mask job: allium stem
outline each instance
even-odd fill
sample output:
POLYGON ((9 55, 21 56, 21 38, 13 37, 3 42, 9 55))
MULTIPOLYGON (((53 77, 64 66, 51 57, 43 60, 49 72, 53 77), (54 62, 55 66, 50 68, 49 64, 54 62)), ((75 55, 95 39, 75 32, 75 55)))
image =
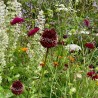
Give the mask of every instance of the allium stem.
POLYGON ((47 48, 45 57, 44 64, 46 64, 47 56, 48 56, 49 48, 47 48))

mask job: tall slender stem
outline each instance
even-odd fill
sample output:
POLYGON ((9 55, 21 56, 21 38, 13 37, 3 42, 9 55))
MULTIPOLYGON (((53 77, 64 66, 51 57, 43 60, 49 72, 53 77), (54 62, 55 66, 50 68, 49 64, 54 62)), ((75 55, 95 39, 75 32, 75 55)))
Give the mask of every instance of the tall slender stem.
POLYGON ((45 58, 44 64, 46 64, 47 56, 48 56, 49 48, 47 48, 45 58))

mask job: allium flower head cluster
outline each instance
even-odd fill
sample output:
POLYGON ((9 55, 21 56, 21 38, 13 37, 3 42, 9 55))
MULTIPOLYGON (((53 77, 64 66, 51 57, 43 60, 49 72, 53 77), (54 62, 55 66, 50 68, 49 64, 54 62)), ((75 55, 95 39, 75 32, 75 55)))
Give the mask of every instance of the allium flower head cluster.
POLYGON ((43 33, 41 37, 40 43, 41 43, 43 47, 48 48, 55 47, 57 44, 57 35, 54 29, 49 29, 51 30, 46 29, 43 33))
POLYGON ((91 78, 93 80, 94 80, 98 79, 98 72, 97 74, 94 70, 92 71, 87 72, 87 76, 91 78))
POLYGON ((87 28, 88 27, 90 26, 90 22, 89 19, 84 19, 84 24, 87 28))
POLYGON ((22 83, 18 80, 18 81, 13 82, 12 87, 11 85, 11 90, 13 94, 17 95, 21 95, 19 94, 23 93, 24 88, 22 83))
POLYGON ((85 42, 85 47, 89 48, 90 49, 94 49, 95 48, 95 44, 92 42, 87 42, 86 44, 85 42))

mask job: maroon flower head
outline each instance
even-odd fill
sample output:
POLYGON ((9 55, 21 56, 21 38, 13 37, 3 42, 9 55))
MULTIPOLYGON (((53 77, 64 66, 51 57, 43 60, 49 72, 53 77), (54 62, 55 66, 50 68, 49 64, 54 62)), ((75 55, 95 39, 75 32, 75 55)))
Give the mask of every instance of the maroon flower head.
POLYGON ((92 64, 90 65, 89 66, 90 69, 94 69, 95 68, 92 64))
POLYGON ((64 64, 64 66, 68 68, 68 64, 64 64))
POLYGON ((84 25, 88 27, 90 26, 90 21, 88 19, 84 19, 84 25))
POLYGON ((24 19, 19 17, 15 17, 10 23, 11 25, 15 25, 15 24, 24 22, 24 19))
POLYGON ((64 40, 65 39, 68 38, 68 35, 63 35, 64 40))
POLYGON ((35 27, 35 28, 29 31, 28 34, 29 38, 30 36, 34 36, 37 32, 38 30, 39 32, 39 28, 37 27, 35 27))
POLYGON ((61 45, 65 45, 65 42, 63 41, 58 41, 58 43, 56 44, 61 45))
POLYGON ((95 74, 97 72, 93 71, 89 71, 87 74, 87 76, 92 78, 95 74))
POLYGON ((11 87, 11 90, 13 94, 17 95, 21 95, 19 94, 23 93, 23 89, 24 89, 23 85, 19 80, 14 82, 13 83, 11 87))
POLYGON ((85 44, 85 48, 86 47, 90 49, 94 49, 95 48, 95 44, 93 43, 88 42, 85 44))
POLYGON ((49 29, 51 30, 46 29, 43 33, 41 37, 41 38, 40 42, 43 47, 48 48, 55 47, 57 44, 57 35, 54 29, 49 29))
POLYGON ((98 74, 96 73, 93 77, 92 75, 92 80, 94 80, 98 79, 98 74))

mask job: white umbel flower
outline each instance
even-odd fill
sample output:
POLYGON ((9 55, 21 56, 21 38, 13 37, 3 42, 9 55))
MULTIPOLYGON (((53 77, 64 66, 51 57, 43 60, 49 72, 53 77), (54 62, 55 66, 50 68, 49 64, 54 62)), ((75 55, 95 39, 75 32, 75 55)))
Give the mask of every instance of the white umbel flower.
POLYGON ((67 44, 69 45, 65 46, 65 50, 66 49, 70 51, 77 51, 81 50, 81 47, 76 44, 67 44))

